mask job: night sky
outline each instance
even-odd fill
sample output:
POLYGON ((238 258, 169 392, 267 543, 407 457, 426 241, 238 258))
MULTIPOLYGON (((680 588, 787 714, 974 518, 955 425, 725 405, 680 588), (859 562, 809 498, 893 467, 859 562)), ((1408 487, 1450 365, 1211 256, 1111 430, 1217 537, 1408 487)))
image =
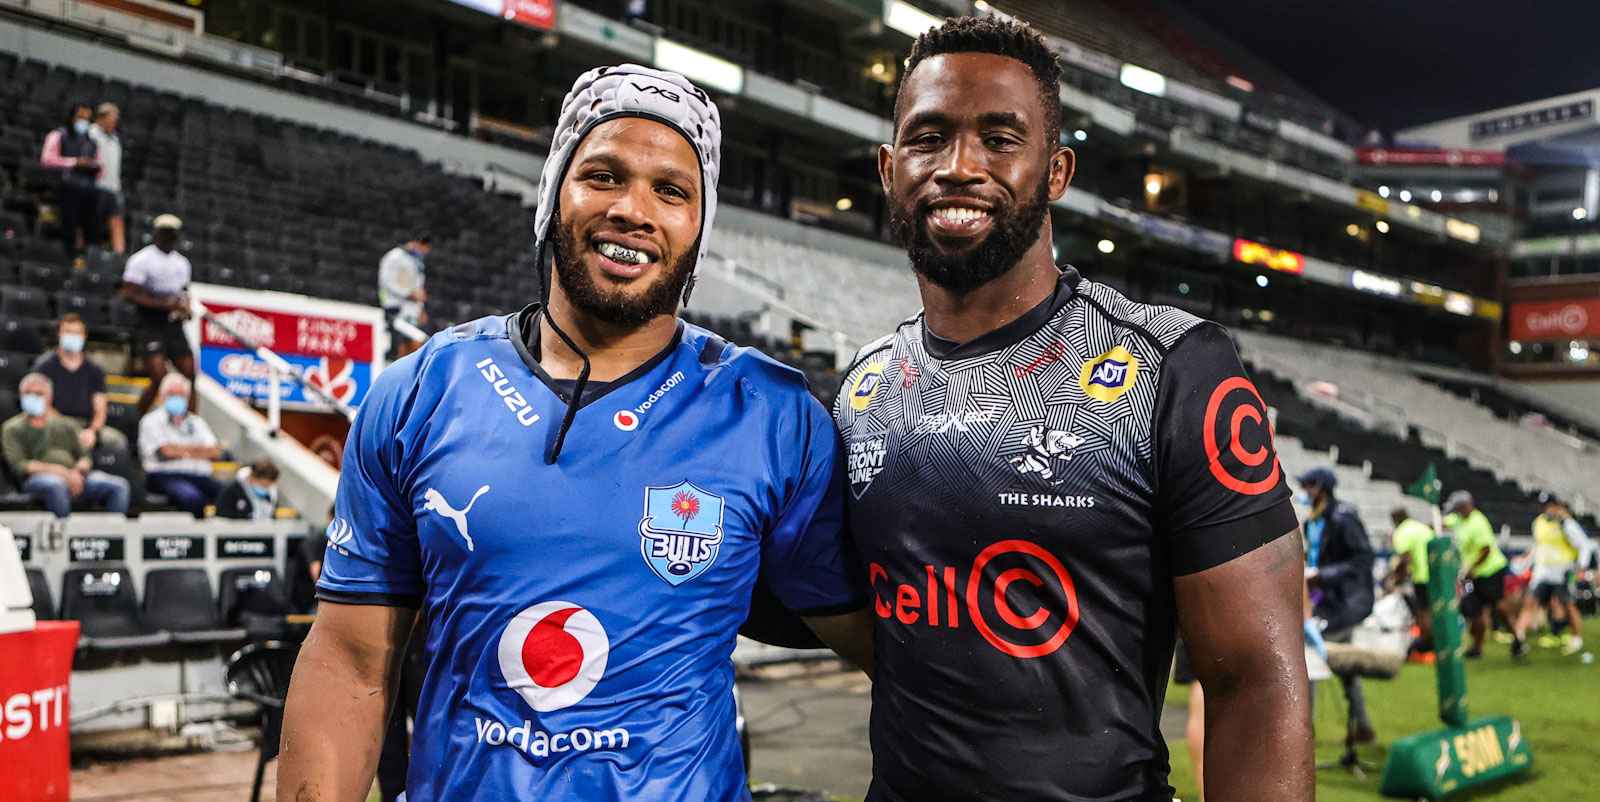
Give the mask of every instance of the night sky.
POLYGON ((1179 0, 1171 1, 1188 9, 1337 108, 1385 131, 1561 94, 1600 87, 1600 2, 1591 0, 1179 0))

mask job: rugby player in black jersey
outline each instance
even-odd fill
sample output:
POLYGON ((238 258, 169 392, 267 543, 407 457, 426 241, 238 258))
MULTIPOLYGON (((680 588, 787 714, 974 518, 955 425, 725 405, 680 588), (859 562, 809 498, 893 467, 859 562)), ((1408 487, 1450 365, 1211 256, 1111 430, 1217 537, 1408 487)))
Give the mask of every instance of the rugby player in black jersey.
POLYGON ((1059 144, 1058 63, 1045 42, 1026 25, 991 18, 961 18, 925 33, 915 44, 897 99, 894 141, 878 155, 892 221, 916 272, 925 311, 858 353, 834 410, 847 451, 852 528, 873 589, 878 663, 870 727, 875 769, 868 802, 941 802, 948 800, 1170 800, 1168 752, 1158 727, 1177 626, 1207 695, 1205 771, 1207 800, 1311 800, 1313 793, 1310 708, 1302 639, 1303 549, 1263 404, 1223 328, 1173 308, 1143 305, 1053 262, 1047 203, 1062 196, 1072 176, 1074 154, 1059 144))

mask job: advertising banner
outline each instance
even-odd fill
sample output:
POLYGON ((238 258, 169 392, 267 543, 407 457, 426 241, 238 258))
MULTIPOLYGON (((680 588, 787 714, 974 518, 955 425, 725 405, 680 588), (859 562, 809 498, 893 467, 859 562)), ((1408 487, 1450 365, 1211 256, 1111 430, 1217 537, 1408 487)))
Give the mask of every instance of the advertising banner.
POLYGON ((1564 301, 1550 301, 1512 304, 1510 308, 1511 339, 1532 341, 1600 337, 1600 298, 1564 301))
MULTIPOLYGON (((306 298, 302 296, 196 284, 190 291, 198 306, 211 313, 222 325, 196 318, 191 325, 198 330, 198 369, 239 397, 265 403, 270 391, 270 367, 249 348, 228 333, 229 329, 254 345, 270 350, 335 399, 358 408, 381 366, 388 338, 382 311, 374 307, 306 298)), ((291 407, 323 409, 323 405, 289 376, 279 376, 280 401, 291 407)))
POLYGON ((459 5, 464 6, 508 20, 543 30, 552 30, 555 26, 555 0, 451 0, 459 5))
POLYGON ((79 634, 77 621, 39 622, 34 629, 0 635, 0 687, 0 768, 0 799, 39 802, 66 802, 69 798, 70 768, 69 764, 70 680, 72 661, 79 634))

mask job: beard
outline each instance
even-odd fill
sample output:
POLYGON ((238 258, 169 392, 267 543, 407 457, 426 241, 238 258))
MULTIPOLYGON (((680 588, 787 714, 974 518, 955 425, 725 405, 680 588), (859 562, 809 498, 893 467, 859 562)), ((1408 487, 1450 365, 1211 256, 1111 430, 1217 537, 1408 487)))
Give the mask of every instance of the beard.
POLYGON ((1038 240, 1047 210, 1049 185, 1046 177, 1032 197, 1015 206, 990 210, 995 226, 987 236, 970 248, 954 251, 943 248, 933 242, 925 222, 932 209, 930 199, 921 200, 908 214, 906 200, 891 187, 890 206, 890 223, 895 236, 906 249, 913 270, 937 286, 956 293, 971 291, 1007 273, 1038 240))
POLYGON ((556 281, 575 309, 589 316, 614 325, 634 327, 639 326, 658 316, 674 314, 686 285, 692 275, 698 260, 699 238, 674 263, 661 265, 653 282, 641 292, 630 292, 624 287, 602 286, 581 261, 582 250, 570 226, 562 224, 558 217, 552 242, 556 281))

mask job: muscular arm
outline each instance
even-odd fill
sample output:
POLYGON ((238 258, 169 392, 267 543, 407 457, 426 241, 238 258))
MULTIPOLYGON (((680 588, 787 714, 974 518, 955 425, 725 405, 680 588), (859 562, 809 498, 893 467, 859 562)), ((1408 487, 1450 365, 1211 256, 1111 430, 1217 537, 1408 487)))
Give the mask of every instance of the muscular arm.
POLYGON ((119 292, 119 297, 134 305, 146 308, 165 311, 174 311, 178 305, 177 299, 157 297, 146 292, 141 284, 124 283, 119 292))
POLYGON ((277 802, 314 802, 365 799, 374 779, 390 705, 399 679, 399 666, 416 614, 414 610, 394 607, 347 605, 323 601, 318 608, 318 616, 297 659, 287 703, 278 773, 277 802))
POLYGON ((1271 799, 1292 802, 1315 798, 1309 688, 1303 653, 1302 597, 1303 552, 1300 533, 1295 530, 1239 558, 1175 580, 1177 607, 1186 647, 1205 694, 1205 793, 1212 802, 1271 799))
POLYGON ((850 664, 863 671, 870 678, 874 677, 875 669, 873 640, 874 624, 870 609, 864 608, 844 615, 804 617, 804 622, 825 644, 850 664))

